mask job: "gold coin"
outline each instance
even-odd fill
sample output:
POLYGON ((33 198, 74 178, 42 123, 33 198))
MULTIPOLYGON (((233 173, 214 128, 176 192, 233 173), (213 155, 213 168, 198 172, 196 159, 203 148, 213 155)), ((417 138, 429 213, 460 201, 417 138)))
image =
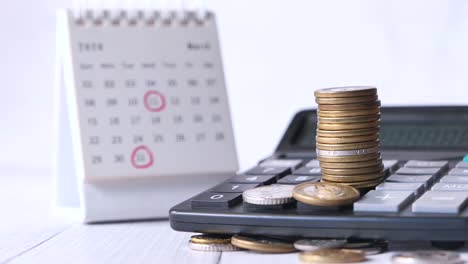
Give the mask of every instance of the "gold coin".
POLYGON ((329 130, 317 129, 317 136, 322 137, 347 137, 356 136, 371 135, 379 133, 379 127, 376 128, 369 128, 363 129, 347 130, 339 131, 329 130))
POLYGON ((382 172, 384 167, 383 164, 381 164, 374 166, 357 168, 337 169, 321 168, 321 172, 325 175, 332 175, 334 176, 341 175, 345 176, 350 175, 355 175, 370 174, 380 172, 382 172))
POLYGON ((227 235, 209 234, 205 234, 201 235, 193 235, 190 240, 191 242, 199 244, 230 244, 231 242, 231 235, 227 235))
POLYGON ((366 161, 356 162, 320 162, 320 167, 323 169, 345 169, 358 168, 362 168, 376 166, 382 164, 382 160, 380 156, 378 159, 374 159, 366 161))
POLYGON ((379 140, 372 140, 374 141, 360 142, 355 143, 339 144, 332 144, 316 143, 316 148, 322 150, 344 150, 363 149, 372 148, 378 146, 379 144, 379 140))
POLYGON ((318 156, 317 159, 321 162, 331 162, 335 163, 348 162, 356 162, 372 160, 377 159, 380 157, 380 152, 375 152, 377 153, 372 153, 363 155, 347 156, 334 156, 336 157, 330 156, 318 156))
MULTIPOLYGON (((373 180, 356 182, 343 182, 339 184, 341 184, 354 187, 354 188, 361 189, 367 188, 374 187, 383 182, 384 178, 383 176, 382 178, 378 178, 373 180)), ((326 180, 323 179, 321 180, 327 183, 336 183, 326 180)))
POLYGON ((340 184, 332 183, 314 182, 316 183, 304 183, 296 186, 293 191, 293 197, 298 201, 306 204, 320 206, 338 206, 343 205, 350 204, 359 199, 360 195, 359 191, 352 187, 340 184))
POLYGON ((325 110, 318 110, 316 114, 320 117, 349 117, 362 116, 379 114, 380 112, 380 108, 378 107, 374 108, 361 110, 346 111, 338 110, 334 111, 330 110, 329 111, 325 110))
POLYGON ((231 242, 234 246, 241 248, 262 252, 273 253, 287 253, 296 251, 293 244, 287 241, 272 238, 257 236, 248 237, 246 236, 236 235, 232 237, 231 242))
POLYGON ((377 94, 377 90, 375 87, 369 86, 349 86, 345 87, 335 87, 329 88, 319 89, 314 92, 315 97, 330 97, 334 98, 339 97, 351 97, 364 96, 373 95, 377 94))
POLYGON ((353 130, 369 128, 375 128, 379 127, 380 123, 380 118, 379 120, 367 122, 357 123, 347 123, 343 124, 337 123, 339 124, 329 123, 324 123, 319 121, 317 124, 318 129, 325 130, 339 131, 346 130, 353 130))
POLYGON ((377 94, 373 94, 375 95, 362 96, 350 97, 335 97, 323 98, 317 97, 316 99, 316 103, 321 104, 328 104, 332 105, 341 104, 349 104, 366 102, 370 102, 378 100, 378 98, 377 94))
POLYGON ((381 106, 380 100, 376 100, 378 101, 371 102, 367 102, 352 104, 346 104, 326 105, 320 104, 318 107, 319 110, 330 110, 332 111, 341 110, 349 111, 354 110, 369 109, 376 108, 381 106))
POLYGON ((382 171, 371 173, 367 174, 349 175, 331 175, 323 173, 322 174, 322 179, 328 181, 328 182, 343 183, 343 184, 350 183, 355 183, 359 182, 361 183, 365 181, 369 181, 382 178, 384 175, 382 171))
POLYGON ((379 139, 380 133, 376 133, 374 134, 360 136, 348 137, 316 137, 316 141, 317 143, 328 144, 340 144, 353 143, 370 141, 374 140, 379 139))
POLYGON ((319 249, 313 251, 305 252, 301 252, 299 256, 300 260, 307 263, 346 263, 361 262, 365 260, 366 256, 364 252, 360 250, 350 249, 319 249))
POLYGON ((323 123, 341 124, 354 123, 360 123, 365 122, 376 121, 380 119, 380 114, 375 114, 373 115, 368 115, 352 117, 323 117, 319 116, 318 118, 318 122, 323 123))

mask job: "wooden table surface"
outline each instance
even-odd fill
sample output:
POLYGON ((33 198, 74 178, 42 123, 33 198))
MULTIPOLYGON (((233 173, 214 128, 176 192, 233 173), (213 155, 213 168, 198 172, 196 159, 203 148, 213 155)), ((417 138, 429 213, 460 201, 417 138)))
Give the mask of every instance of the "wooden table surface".
MULTIPOLYGON (((85 225, 66 214, 59 214, 53 210, 52 195, 52 178, 49 171, 44 170, 18 169, 0 169, 0 202, 2 214, 0 229, 0 263, 100 263, 200 263, 204 264, 217 263, 299 263, 298 253, 284 254, 262 254, 245 251, 239 252, 216 253, 192 251, 188 247, 187 242, 191 234, 176 232, 170 228, 168 221, 155 221, 111 224, 85 225)), ((421 249, 430 249, 426 242, 408 242, 406 243, 390 243, 393 251, 421 249)), ((372 256, 364 263, 391 263, 390 259, 394 252, 388 252, 383 254, 372 256)), ((468 261, 468 253, 462 253, 463 258, 468 261)), ((466 247, 461 252, 468 252, 466 247)))

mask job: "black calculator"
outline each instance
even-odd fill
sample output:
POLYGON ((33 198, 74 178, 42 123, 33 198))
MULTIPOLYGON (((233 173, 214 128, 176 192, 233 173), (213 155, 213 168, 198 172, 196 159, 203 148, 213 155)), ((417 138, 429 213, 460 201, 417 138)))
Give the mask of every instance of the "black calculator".
POLYGON ((351 206, 337 209, 316 209, 298 202, 285 206, 253 206, 242 201, 243 191, 263 185, 276 184, 289 184, 294 185, 306 182, 318 182, 321 178, 320 167, 315 155, 315 138, 317 121, 315 109, 298 112, 293 118, 273 155, 262 160, 254 167, 227 180, 170 209, 170 221, 173 229, 180 231, 208 233, 241 234, 294 237, 347 238, 369 238, 393 240, 424 240, 436 243, 461 244, 468 239, 468 157, 464 156, 468 153, 468 107, 460 106, 453 107, 435 106, 433 107, 381 107, 380 144, 386 176, 384 182, 372 189, 362 193, 361 198, 351 206))

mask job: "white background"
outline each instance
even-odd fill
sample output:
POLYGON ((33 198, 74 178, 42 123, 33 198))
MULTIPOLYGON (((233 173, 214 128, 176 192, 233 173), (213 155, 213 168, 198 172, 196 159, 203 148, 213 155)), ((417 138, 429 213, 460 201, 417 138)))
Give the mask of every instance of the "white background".
MULTIPOLYGON (((384 105, 407 104, 466 104, 468 99, 468 1, 428 0, 409 1, 345 0, 341 1, 329 0, 317 1, 305 0, 274 1, 270 0, 205 0, 207 7, 217 12, 226 75, 241 166, 245 168, 272 152, 294 113, 301 109, 315 107, 313 92, 316 88, 344 85, 376 85, 384 105)), ((51 151, 53 143, 53 100, 55 8, 71 6, 71 1, 48 0, 16 0, 2 2, 0 54, 0 81, 2 93, 0 97, 0 166, 49 168, 51 164, 51 151)))

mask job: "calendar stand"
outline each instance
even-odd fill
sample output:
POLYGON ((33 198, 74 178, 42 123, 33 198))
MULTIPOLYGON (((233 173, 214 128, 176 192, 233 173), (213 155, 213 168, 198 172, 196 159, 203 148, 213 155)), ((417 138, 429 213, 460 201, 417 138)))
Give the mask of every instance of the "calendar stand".
MULTIPOLYGON (((80 67, 85 60, 88 65, 100 65, 99 60, 108 61, 110 57, 118 63, 124 60, 139 60, 127 51, 132 48, 139 50, 141 58, 150 58, 157 63, 160 54, 168 54, 167 50, 158 53, 152 47, 147 54, 140 53, 142 48, 116 44, 112 48, 114 55, 104 52, 95 55, 81 54, 76 46, 83 42, 99 43, 107 48, 116 43, 116 39, 128 40, 128 34, 138 41, 135 45, 163 37, 170 37, 169 42, 183 42, 182 49, 190 41, 214 47, 213 54, 196 52, 194 57, 182 58, 183 62, 190 60, 201 65, 206 60, 221 66, 214 20, 210 29, 182 28, 164 28, 162 23, 142 28, 149 31, 143 34, 141 27, 135 29, 121 24, 119 29, 112 27, 95 29, 95 20, 86 28, 77 27, 72 11, 60 11, 58 15, 55 106, 56 144, 54 151, 54 166, 56 203, 60 207, 78 208, 84 222, 89 223, 162 218, 167 218, 170 207, 232 176, 238 168, 234 141, 222 70, 209 68, 190 74, 190 78, 214 78, 219 85, 215 87, 202 86, 173 89, 164 85, 166 76, 183 79, 186 74, 165 69, 155 74, 159 79, 149 82, 143 78, 145 84, 131 90, 119 86, 125 80, 116 80, 113 90, 101 85, 100 77, 107 74, 105 70, 87 75, 80 67), (126 114, 137 113, 140 120, 172 120, 165 123, 140 123, 123 126, 124 121, 113 127, 105 123, 109 114, 120 114, 121 120, 125 120, 126 114), (97 106, 101 102, 126 102, 129 94, 136 94, 141 103, 133 108, 109 108, 89 109, 90 105, 84 103, 92 100, 97 106), (110 138, 111 134, 119 134, 122 142, 103 143, 110 138), (83 79, 93 84, 93 90, 80 85, 83 79), (194 135, 189 132, 199 129, 208 131, 194 135), (187 118, 198 110, 197 118, 187 118), (114 58, 127 52, 129 57, 114 58), (85 121, 90 119, 96 120, 91 125, 85 121), (152 133, 165 133, 158 138, 152 133), (179 101, 186 102, 187 106, 180 106, 179 101), (156 91, 152 83, 160 84, 156 91), (196 35, 186 34, 196 30, 196 35), (183 40, 186 35, 193 39, 183 40), (186 119, 190 120, 183 124, 179 124, 186 119), (95 158, 96 153, 100 154, 99 159, 95 158), (205 124, 192 123, 204 121, 205 124), (210 123, 205 120, 211 120, 216 123, 210 123), (202 115, 216 118, 209 119, 202 115), (202 107, 200 102, 206 102, 202 107), (167 141, 161 142, 162 137, 167 141)), ((132 72, 134 78, 143 75, 141 71, 132 72)), ((126 75, 122 69, 118 74, 113 76, 126 75)), ((182 59, 177 55, 173 61, 182 59)), ((175 49, 174 54, 182 54, 175 49)))

